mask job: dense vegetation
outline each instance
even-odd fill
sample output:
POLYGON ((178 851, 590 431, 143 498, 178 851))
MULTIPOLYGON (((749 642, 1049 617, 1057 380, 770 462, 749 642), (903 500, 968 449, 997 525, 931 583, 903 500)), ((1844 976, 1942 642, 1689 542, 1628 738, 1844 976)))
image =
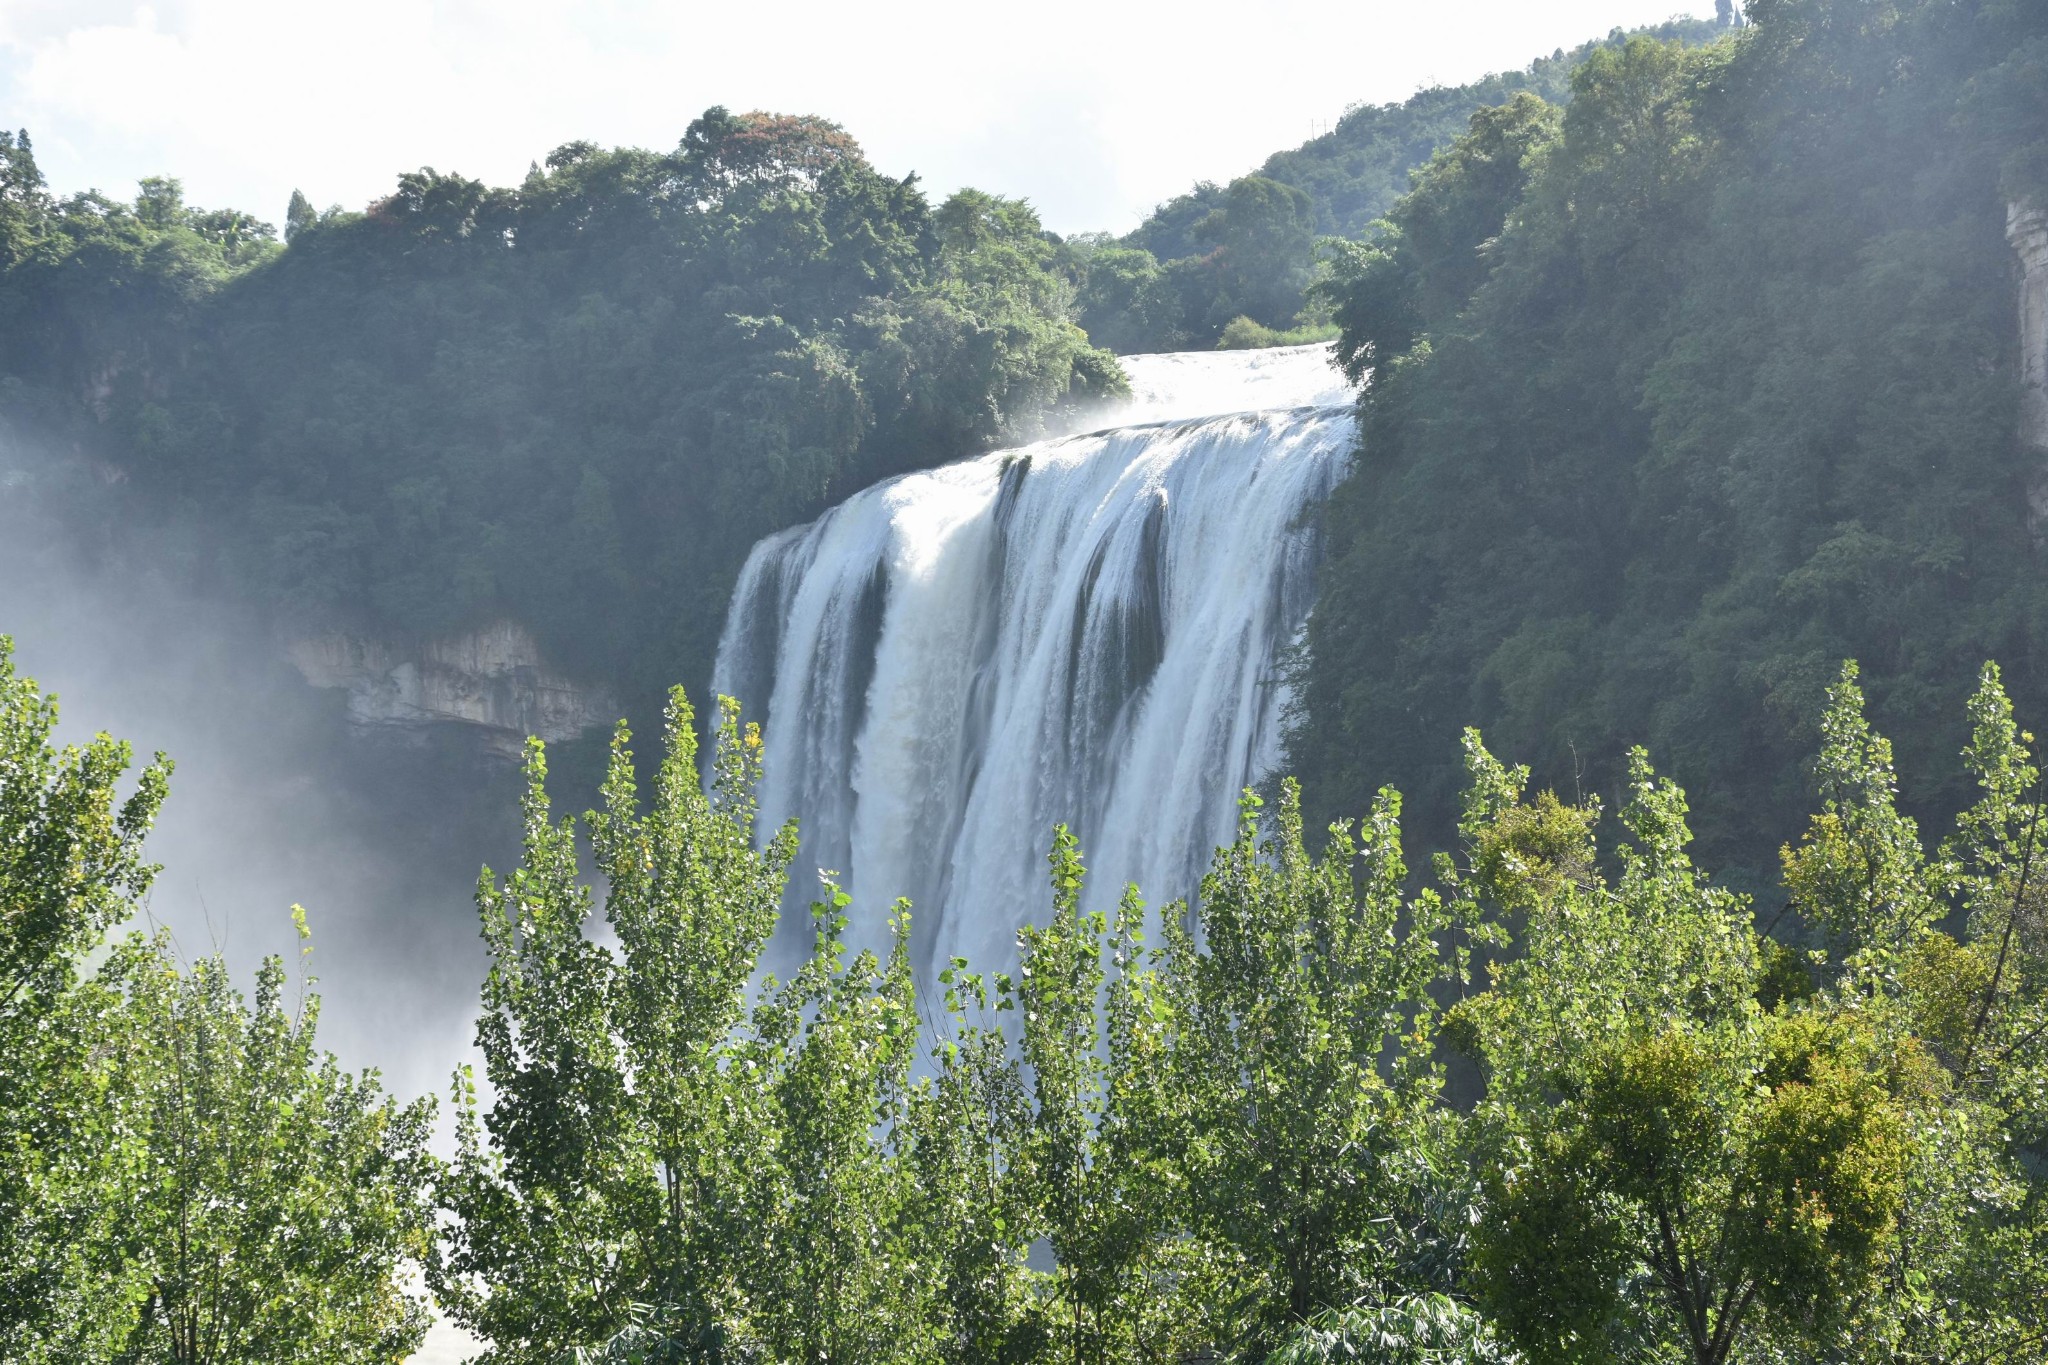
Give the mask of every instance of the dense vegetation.
POLYGON ((54 750, 55 702, 13 671, 10 641, 0 635, 0 1362, 389 1361, 403 1359, 421 1340, 428 1318, 399 1275, 430 1251, 432 1159, 426 1153, 431 1100, 402 1105, 382 1095, 374 1074, 350 1075, 313 1049, 318 1005, 274 958, 260 969, 253 1006, 234 990, 218 957, 183 963, 168 938, 137 933, 106 946, 108 931, 140 917, 156 869, 142 860, 141 844, 166 794, 171 765, 162 755, 131 780, 129 747, 102 734, 87 745, 54 750))
MULTIPOLYGON (((1205 186, 1169 202, 1124 240, 1046 234, 1027 205, 965 190, 940 205, 871 166, 845 131, 818 119, 708 111, 669 153, 565 144, 511 188, 422 168, 361 213, 291 202, 282 235, 247 213, 187 207, 177 180, 151 178, 131 201, 47 191, 26 134, 0 134, 0 462, 15 493, 26 479, 106 556, 215 589, 253 593, 289 636, 340 628, 398 641, 445 635, 509 616, 529 627, 561 670, 612 687, 635 715, 654 715, 668 679, 706 679, 730 584, 750 543, 878 477, 1027 436, 1122 383, 1105 350, 1282 344, 1330 335, 1327 304, 1303 305, 1328 234, 1354 235, 1391 204, 1409 174, 1480 109, 1523 89, 1555 97, 1587 46, 1484 81, 1350 112, 1336 129, 1225 187, 1205 186)), ((1717 29, 1680 22, 1656 31, 1692 43, 1717 29)))
POLYGON ((1527 96, 1484 114, 1425 170, 1371 241, 1344 247, 1328 294, 1354 376, 1370 372, 1358 466, 1329 509, 1332 553, 1313 622, 1294 757, 1316 812, 1354 808, 1382 782, 1402 785, 1432 836, 1456 817, 1456 726, 1470 718, 1561 790, 1621 791, 1628 745, 1649 742, 1703 802, 1702 847, 1755 885, 1768 884, 1771 850, 1804 798, 1804 762, 1835 660, 1855 656, 1925 810, 1962 793, 1950 768, 1974 657, 2005 658, 2028 706, 2048 700, 2048 613, 2035 516, 2040 457, 2020 439, 2014 257, 2003 236, 2008 202, 2044 194, 2048 26, 2038 5, 1758 0, 1745 30, 1704 49, 1633 39, 1580 65, 1562 111, 1527 96))
POLYGON ((1150 912, 1132 887, 1114 916, 1084 912, 1082 850, 1054 831, 1047 918, 1020 933, 1015 978, 955 960, 924 999, 909 964, 909 905, 894 908, 894 950, 848 954, 846 897, 827 888, 809 961, 787 982, 753 980, 795 849, 794 829, 756 838, 760 736, 723 705, 706 789, 688 703, 671 700, 663 761, 644 797, 621 725, 601 808, 586 823, 603 895, 580 872, 577 828, 550 816, 541 744, 530 746, 522 865, 477 889, 490 963, 478 1029, 491 1098, 458 1074, 454 1160, 422 1155, 423 1106, 400 1109, 311 1050, 312 1005, 285 1006, 281 963, 265 966, 250 1010, 212 962, 182 971, 158 939, 93 950, 150 881, 137 845, 166 789, 162 759, 117 803, 122 745, 51 751, 52 707, 0 661, 0 1141, 0 1362, 393 1361, 417 1340, 424 1306, 404 1286, 411 1265, 499 1362, 1321 1362, 1882 1362, 2038 1359, 2048 1332, 2048 897, 2037 855, 2041 776, 1991 665, 1968 706, 1970 804, 1933 850, 1897 806, 1889 745, 1868 726, 1853 664, 1828 691, 1815 813, 1783 859, 1789 910, 1826 946, 1794 954, 1759 931, 1750 904, 1692 862, 1685 796, 1634 750, 1615 830, 1598 798, 1566 803, 1467 735, 1457 851, 1412 877, 1393 790, 1311 856, 1291 784, 1273 814, 1247 793, 1237 842, 1219 851, 1198 903, 1150 912), (1477 1105, 1446 1103, 1446 1057, 1477 1063, 1477 1105))
MULTIPOLYGON (((1627 38, 1619 32, 1466 85, 1423 89, 1402 103, 1352 106, 1330 131, 1270 157, 1259 169, 1226 185, 1204 182, 1159 206, 1143 223, 1120 239, 1090 238, 1078 243, 1089 252, 1079 317, 1093 339, 1121 353, 1296 343, 1330 336, 1327 305, 1308 289, 1319 273, 1318 247, 1324 238, 1358 239, 1408 190, 1410 174, 1464 132, 1473 113, 1528 93, 1557 104, 1569 96, 1570 75, 1592 52, 1621 45, 1627 38)), ((1718 23, 1678 19, 1640 31, 1643 36, 1691 44, 1706 42, 1734 22, 1732 9, 1718 23)))
POLYGON ((352 627, 399 638, 455 631, 509 615, 530 626, 564 668, 658 698, 665 679, 706 677, 729 586, 751 541, 878 477, 1030 434, 1061 406, 1120 389, 1120 372, 1070 321, 1074 268, 1026 205, 964 190, 934 208, 913 183, 877 173, 843 130, 819 120, 709 111, 670 153, 566 144, 513 189, 421 169, 362 214, 292 203, 282 244, 247 215, 187 209, 174 180, 147 180, 132 205, 87 193, 56 201, 43 187, 26 134, 0 139, 0 435, 62 452, 87 524, 107 524, 106 471, 116 471, 142 525, 165 525, 152 556, 229 587, 255 587, 295 630, 352 627))

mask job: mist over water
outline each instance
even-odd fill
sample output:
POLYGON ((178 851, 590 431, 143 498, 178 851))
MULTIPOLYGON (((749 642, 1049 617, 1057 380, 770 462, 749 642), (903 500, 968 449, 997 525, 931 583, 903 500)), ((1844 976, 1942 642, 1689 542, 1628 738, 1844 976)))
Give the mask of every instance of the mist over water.
POLYGON ((990 968, 1011 962, 1016 927, 1044 913, 1043 860, 1055 822, 1075 828, 1092 871, 1090 898, 1105 905, 1135 880, 1154 903, 1192 892, 1216 845, 1232 837, 1238 791, 1268 775, 1280 758, 1283 654, 1307 619, 1320 545, 1315 512, 1340 476, 1355 434, 1347 393, 1323 346, 1268 351, 1131 357, 1127 424, 904 476, 860 492, 813 523, 764 540, 751 555, 732 602, 713 684, 765 724, 767 776, 761 803, 770 824, 796 816, 804 839, 791 889, 792 911, 815 891, 814 869, 833 870, 854 897, 855 941, 879 945, 894 897, 913 899, 916 954, 926 968, 958 954, 990 968))
POLYGON ((1120 426, 1294 407, 1349 407, 1357 398, 1337 367, 1330 343, 1254 350, 1183 352, 1126 356, 1121 359, 1131 385, 1131 395, 1108 410, 1105 417, 1120 426))
POLYGON ((450 1069, 466 1054, 483 957, 470 898, 480 863, 517 853, 517 774, 481 758, 461 735, 426 735, 412 745, 364 743, 341 723, 342 697, 305 687, 253 610, 230 597, 195 591, 179 572, 176 536, 113 532, 59 514, 53 490, 79 471, 0 443, 0 632, 14 637, 17 669, 60 697, 60 739, 74 743, 102 730, 133 743, 139 765, 160 749, 176 762, 168 800, 145 850, 163 868, 147 905, 150 918, 170 931, 187 961, 221 949, 245 990, 262 955, 298 956, 289 905, 306 906, 313 934, 309 967, 323 999, 319 1039, 350 1067, 377 1066, 396 1094, 445 1093, 450 1069))

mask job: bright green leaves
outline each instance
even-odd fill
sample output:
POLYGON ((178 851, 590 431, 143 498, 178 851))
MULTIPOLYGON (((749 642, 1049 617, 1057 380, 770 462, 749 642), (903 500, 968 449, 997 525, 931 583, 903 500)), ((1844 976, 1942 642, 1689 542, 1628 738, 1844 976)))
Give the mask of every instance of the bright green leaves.
POLYGON ((1804 1331, 1831 1325, 1880 1270, 1904 1211, 1910 1150, 1906 1112, 1887 1087, 1878 1043, 1855 1017, 1781 1016, 1771 1027, 1759 1075, 1768 1095, 1749 1116, 1730 1230, 1734 1249, 1749 1265, 1764 1303, 1804 1331))
POLYGON ((1914 821, 1896 809, 1897 786, 1889 741, 1872 731, 1864 715, 1864 701, 1853 662, 1829 691, 1821 726, 1822 746, 1813 774, 1823 802, 1800 845, 1783 852, 1784 878, 1794 906, 1808 921, 1826 930, 1841 947, 1849 969, 1883 968, 1893 954, 1915 941, 1936 919, 1946 868, 1928 863, 1914 821))
POLYGON ((0 1344, 0 1360, 44 1360, 45 1350, 116 1338, 135 1303, 119 1241, 123 1207, 117 1195, 135 1159, 134 1139, 111 1110, 121 1070, 105 1061, 104 1046, 128 1031, 120 992, 97 981, 78 982, 88 954, 111 927, 131 915, 155 870, 143 862, 140 843, 163 797, 170 764, 160 756, 125 804, 116 795, 130 762, 129 746, 102 734, 85 747, 52 748, 57 702, 13 670, 11 640, 0 635, 0 1344))
POLYGON ((886 961, 866 949, 847 959, 843 937, 850 898, 829 883, 813 912, 816 929, 812 954, 787 986, 771 990, 735 1051, 739 1072, 763 1086, 756 1134, 731 1177, 753 1218, 721 1253, 745 1272, 746 1334, 770 1359, 832 1362, 929 1360, 926 1249, 909 1234, 917 1210, 910 1166, 900 1158, 907 1132, 909 1073, 919 1042, 910 964, 908 903, 899 902, 890 916, 891 946, 886 961))
POLYGON ((1287 1346, 1267 1358, 1267 1365, 1336 1365, 1340 1362, 1369 1362, 1373 1365, 1489 1365, 1514 1358, 1495 1338, 1484 1319, 1467 1305, 1441 1293, 1421 1293, 1324 1315, 1292 1337, 1287 1346))
POLYGON ((1896 1242, 1911 1155, 1905 1111, 1857 1022, 1783 1016, 1767 1023, 1757 1046, 1728 1053, 1683 1027, 1647 1032, 1590 1047, 1552 1104, 1521 1116, 1527 1131, 1506 1138, 1487 1179, 1488 1199, 1474 1266, 1487 1304, 1504 1331, 1535 1361, 1577 1361, 1627 1356, 1632 1341, 1671 1340, 1697 1363, 1743 1358, 1761 1341, 1825 1341, 1869 1289, 1896 1242))
POLYGON ((1687 1182, 1716 1159, 1722 1143, 1728 1095, 1715 1093, 1707 1049, 1697 1037, 1671 1032, 1593 1050, 1582 1077, 1581 1104, 1589 1163, 1601 1172, 1604 1185, 1620 1198, 1667 1206, 1682 1203, 1687 1182))
POLYGON ((1485 1220, 1474 1243, 1471 1265, 1473 1283, 1491 1321, 1533 1365, 1602 1362, 1616 1358, 1615 1338, 1631 1336, 1624 1312, 1642 1288, 1639 1251, 1624 1221, 1605 1204, 1599 1182, 1583 1170, 1568 1135, 1545 1132, 1520 1138, 1497 1152, 1483 1172, 1485 1220))
POLYGON ((1180 1240, 1184 1174, 1172 1159, 1185 1138, 1187 1117, 1168 1048, 1169 1009, 1155 965, 1140 949, 1146 908, 1135 887, 1127 887, 1114 916, 1083 908, 1085 876, 1079 845, 1069 828, 1057 827, 1047 862, 1053 904, 1047 922, 1019 931, 1020 1061, 1030 1108, 1012 1159, 1016 1190, 1055 1257, 1055 1268, 1032 1284, 1034 1303, 1021 1325, 1023 1339, 1042 1338, 1054 1356, 1094 1360, 1128 1360, 1196 1341, 1185 1318, 1176 1318, 1175 1286, 1201 1265, 1201 1254, 1180 1240))
POLYGON ((56 702, 14 672, 11 640, 0 635, 0 846, 0 1050, 11 1043, 7 1031, 71 982, 79 957, 132 911, 133 903, 147 891, 156 869, 142 861, 141 844, 166 794, 172 764, 163 756, 142 770, 132 795, 121 801, 115 791, 133 760, 130 745, 102 734, 85 745, 53 750, 49 741, 57 720, 56 702))
POLYGON ((119 747, 53 754, 47 702, 8 676, 4 810, 57 874, 11 872, 33 894, 54 874, 58 964, 5 1020, 18 1046, 1 1056, 0 1310, 11 1314, 0 1360, 388 1359, 412 1348, 423 1318, 400 1273, 421 1259, 446 1309, 492 1342, 488 1360, 802 1360, 827 1365, 1166 1361, 1224 1349, 1242 1360, 1566 1363, 2019 1358, 2042 1336, 2048 1251, 2039 1172, 2048 1014, 2034 867, 2038 771, 1992 668, 1984 670, 1965 759, 1981 795, 1934 857, 1899 810, 1888 745, 1864 719, 1852 669, 1832 693, 1817 774, 1822 809, 1786 869, 1794 910, 1847 951, 1841 960, 1759 938, 1748 905, 1693 864, 1687 798, 1633 751, 1611 843, 1598 804, 1539 793, 1468 731, 1461 855, 1439 857, 1433 887, 1410 878, 1395 792, 1311 851, 1292 783, 1272 810, 1250 792, 1194 903, 1166 906, 1152 948, 1137 888, 1097 909, 1072 831, 1054 831, 1045 920, 1020 932, 1014 976, 956 959, 937 972, 944 1017, 922 1017, 907 904, 894 907, 878 951, 853 941, 850 897, 827 882, 805 958, 787 982, 760 975, 796 836, 757 828, 760 736, 722 702, 704 776, 687 701, 671 698, 664 754, 644 794, 622 729, 589 831, 612 942, 598 942, 574 824, 552 818, 541 746, 530 749, 521 866, 480 882, 478 907, 491 962, 477 1034, 493 1096, 457 1079, 457 1158, 441 1170, 425 1154, 426 1106, 399 1107, 313 1049, 314 1001, 287 1002, 284 964, 267 962, 246 1004, 213 960, 184 971, 137 939, 78 984, 78 955, 147 875, 132 842, 154 805, 115 808, 119 747), (1471 1107, 1446 1104, 1438 1026, 1481 1066, 1471 1107), (428 1188, 449 1217, 433 1241, 428 1188))
POLYGON ((651 1307, 661 1330, 729 1333, 741 1321, 743 1268, 727 1254, 742 1228, 758 1226, 740 1175, 769 1125, 760 1110, 762 1055, 735 1052, 757 955, 775 926, 794 830, 755 848, 752 786, 760 771, 759 734, 741 726, 730 702, 721 709, 709 792, 698 779, 692 712, 679 690, 671 698, 651 805, 642 809, 624 727, 615 738, 602 811, 589 817, 595 865, 608 882, 604 911, 619 944, 615 953, 586 935, 593 893, 581 879, 573 822, 551 820, 541 745, 529 747, 523 865, 502 882, 486 870, 477 900, 492 961, 477 1033, 495 1099, 480 1125, 466 1086, 458 1086, 459 1151, 442 1196, 458 1221, 431 1274, 437 1291, 459 1319, 496 1343, 502 1360, 551 1359, 554 1352, 602 1342, 629 1325, 636 1304, 651 1307))
POLYGON ((273 957, 259 970, 253 1006, 234 991, 220 959, 204 959, 183 972, 172 966, 167 943, 137 941, 121 949, 110 969, 127 993, 129 1033, 116 1044, 140 1141, 120 1196, 126 1211, 127 1281, 139 1301, 120 1358, 151 1362, 218 1362, 303 1359, 368 1362, 402 1358, 419 1347, 428 1319, 425 1303, 402 1289, 406 1275, 428 1257, 433 1223, 429 1192, 435 1164, 426 1149, 433 1107, 430 1099, 402 1106, 382 1095, 373 1072, 352 1077, 313 1048, 318 999, 287 1000, 285 966, 273 957))
POLYGON ((2048 861, 2042 839, 2040 773, 2028 749, 2032 736, 2017 729, 1995 665, 1986 663, 1971 707, 1972 739, 1963 756, 1982 793, 1978 803, 1959 817, 1957 834, 1943 849, 1961 880, 1961 899, 1968 913, 1968 946, 1951 952, 1939 936, 1920 954, 1923 968, 1945 958, 1955 970, 1941 975, 1923 969, 1913 999, 1936 1010, 1955 1066, 1970 1082, 1983 1079, 1972 1066, 1980 1057, 1991 1061, 1991 1080, 2008 1089, 2012 1099, 2040 1114, 2038 1075, 2048 1054, 2041 1046, 2041 1028, 2029 1021, 2048 1017, 2048 861), (1975 1006, 1964 1009, 1957 990, 1966 986, 1975 1006))
POLYGON ((1702 1365, 1804 1352, 1888 1351, 1919 1359, 2007 1349, 2039 1320, 2010 1290, 2041 1262, 2041 1232, 2017 1194, 2030 1183, 2013 1145, 2036 1141, 2024 1098, 2038 1089, 2026 1050, 2046 1027, 2022 953, 2034 766, 1991 668, 1971 709, 1974 736, 1964 756, 1984 795, 1936 857, 1925 853, 1913 822, 1899 812, 1889 744, 1867 724, 1852 664, 1831 692, 1815 774, 1822 804, 1803 843, 1784 857, 1793 910, 1844 952, 1833 972, 1810 972, 1812 955, 1756 937, 1745 900, 1715 886, 1690 863, 1684 795, 1632 755, 1624 841, 1595 857, 1591 810, 1521 796, 1522 778, 1468 739, 1467 858, 1447 879, 1501 939, 1513 930, 1520 953, 1491 967, 1494 988, 1457 1006, 1455 1036, 1486 1063, 1487 1093, 1468 1132, 1486 1190, 1474 1253, 1475 1286, 1503 1333, 1533 1361, 1589 1361, 1663 1349, 1702 1365), (1971 937, 1958 943, 1932 925, 1968 908, 1971 937), (1997 1275, 1976 1267, 1984 1255, 2009 1268, 1997 1275))
POLYGON ((1304 846, 1298 791, 1290 781, 1270 829, 1255 798, 1245 800, 1238 841, 1219 851, 1198 903, 1199 940, 1184 931, 1168 935, 1166 996, 1176 1010, 1172 1073, 1184 1090, 1190 1128, 1186 1154, 1190 1227, 1224 1254, 1228 1286, 1215 1330, 1228 1343, 1271 1349, 1288 1327, 1425 1271, 1446 1231, 1433 1221, 1436 1070, 1430 1055, 1436 1009, 1432 992, 1448 974, 1434 937, 1446 926, 1436 897, 1406 899, 1396 794, 1384 792, 1360 833, 1334 826, 1320 858, 1304 846))
MULTIPOLYGON (((478 1037, 496 1096, 481 1120, 464 1094, 459 1153, 442 1195, 455 1221, 431 1279, 455 1316, 494 1344, 492 1360, 550 1362, 571 1351, 686 1353, 689 1358, 848 1361, 934 1360, 932 1302, 952 1288, 972 1319, 977 1285, 970 1251, 948 1264, 943 1228, 965 1242, 971 1199, 913 1199, 920 1172, 968 1182, 977 1174, 971 1137, 942 1151, 938 1119, 968 1124, 1001 1065, 985 1048, 950 1066, 938 1091, 913 1093, 909 1073, 920 1044, 910 962, 908 906, 895 909, 888 955, 847 951, 848 896, 827 885, 807 958, 788 983, 755 975, 780 911, 794 827, 757 841, 755 787, 761 772, 761 737, 722 700, 707 779, 699 776, 692 711, 680 691, 672 693, 651 799, 643 800, 623 727, 615 738, 602 809, 588 818, 614 948, 595 943, 584 928, 594 897, 579 875, 573 825, 549 818, 540 747, 531 752, 524 864, 507 880, 486 877, 478 899, 493 960, 478 1037)), ((1006 1320, 1011 1303, 998 1282, 993 1316, 1006 1320)))
POLYGON ((1466 866, 1456 874, 1475 918, 1494 921, 1498 937, 1518 928, 1520 955, 1492 967, 1493 989, 1458 1006, 1458 1024, 1488 1069, 1488 1092, 1472 1130, 1487 1192, 1474 1258, 1481 1294, 1517 1346, 1537 1361, 1606 1359, 1646 1332, 1682 1335, 1702 1363, 1725 1360, 1747 1306, 1749 1279, 1723 1255, 1714 1210, 1728 1199, 1731 1125, 1749 1086, 1743 1060, 1755 1050, 1757 958, 1745 901, 1704 883, 1689 859, 1684 796, 1635 753, 1616 881, 1600 872, 1593 839, 1598 807, 1569 807, 1548 793, 1524 800, 1524 773, 1503 768, 1472 736, 1466 742, 1473 785, 1466 802, 1466 866))
MULTIPOLYGON (((431 1102, 401 1106, 383 1096, 373 1073, 350 1075, 314 1047, 317 998, 286 999, 283 962, 264 962, 252 1006, 235 991, 219 957, 181 967, 166 940, 130 937, 84 975, 107 930, 132 915, 155 870, 141 860, 140 843, 165 795, 170 764, 159 756, 124 802, 115 796, 129 763, 128 747, 102 734, 85 747, 51 748, 56 703, 12 671, 7 639, 0 636, 0 1362, 32 1364, 120 1359, 141 1365, 265 1360, 388 1361, 409 1355, 425 1330, 425 1306, 405 1288, 406 1273, 428 1255, 432 1161, 425 1151, 431 1102)), ((309 935, 302 910, 292 909, 302 942, 309 935)))

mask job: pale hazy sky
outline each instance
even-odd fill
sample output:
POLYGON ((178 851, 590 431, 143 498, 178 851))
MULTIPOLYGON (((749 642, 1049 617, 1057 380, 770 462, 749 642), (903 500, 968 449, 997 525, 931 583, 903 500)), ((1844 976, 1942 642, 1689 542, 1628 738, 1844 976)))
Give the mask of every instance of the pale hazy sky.
POLYGON ((935 195, 965 184, 1032 199, 1056 230, 1128 229, 1155 203, 1202 178, 1226 180, 1337 118, 1349 103, 1400 100, 1426 84, 1461 82, 1619 27, 1711 9, 1711 0, 1317 0, 1237 0, 1230 4, 1050 0, 1000 6, 909 0, 860 4, 797 0, 713 4, 484 0, 0 0, 0 126, 28 128, 49 181, 61 193, 91 187, 125 198, 141 175, 178 175, 192 204, 241 207, 277 223, 294 186, 320 204, 358 207, 388 191, 399 171, 423 165, 511 184, 551 148, 572 139, 667 148, 707 105, 822 114, 846 125, 885 172, 918 172, 935 195))

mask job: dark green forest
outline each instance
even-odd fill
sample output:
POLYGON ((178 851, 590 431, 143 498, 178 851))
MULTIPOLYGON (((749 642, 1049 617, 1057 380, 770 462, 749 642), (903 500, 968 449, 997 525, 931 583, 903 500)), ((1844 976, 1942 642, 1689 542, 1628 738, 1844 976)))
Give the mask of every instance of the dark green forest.
MULTIPOLYGON (((1113 352, 1262 344, 1332 335, 1327 306, 1305 298, 1330 235, 1353 237, 1395 201, 1409 173, 1462 131, 1473 112, 1523 90, 1560 98, 1573 65, 1620 34, 1514 72, 1350 112, 1336 128, 1226 187, 1196 186, 1122 239, 1048 234, 1027 204, 964 191, 941 204, 873 167, 847 132, 818 118, 708 111, 669 153, 570 142, 512 188, 421 168, 361 213, 292 200, 281 235, 249 213, 188 207, 176 179, 149 179, 130 200, 46 188, 27 132, 0 135, 0 434, 26 477, 101 555, 183 578, 201 590, 252 594, 289 635, 344 629, 392 640, 432 638, 512 617, 571 675, 612 685, 634 715, 654 715, 670 680, 706 680, 731 583, 750 544, 878 478, 1028 438, 1122 387, 1113 352)), ((1720 29, 1678 22, 1655 32, 1694 43, 1720 29)))
POLYGON ((1715 46, 1686 48, 1637 39, 1588 57, 1562 110, 1525 96, 1479 116, 1364 241, 1343 246, 1326 290, 1353 374, 1367 374, 1360 457, 1329 511, 1331 553, 1310 631, 1293 759, 1315 813, 1355 810, 1384 782, 1404 788, 1420 828, 1440 837, 1456 818, 1458 726, 1473 721, 1560 791, 1618 792, 1629 745, 1647 743, 1701 800, 1701 843, 1715 863, 1768 886, 1781 833, 1801 808, 1822 694, 1843 657, 1860 659, 1875 715, 1896 738, 1915 799, 1956 804, 1966 789, 1950 767, 1977 658, 2000 657, 2026 706, 2048 702, 2048 607, 2037 513, 2042 456, 2021 438, 2015 254, 2005 239, 2008 206, 2048 192, 2048 16, 2036 5, 1773 0, 1749 6, 1750 27, 1715 46))
POLYGON ((143 536, 146 556, 221 590, 253 589, 294 631, 355 628, 391 638, 429 637, 513 616, 572 674, 615 681, 654 711, 669 679, 706 677, 731 582, 751 542, 880 477, 1032 435, 1064 408, 1121 390, 1121 372, 1070 319, 1078 269, 1026 205, 965 190, 934 207, 914 184, 878 173, 844 131, 822 120, 709 111, 670 153, 565 144, 512 189, 420 169, 362 213, 292 202, 282 243, 248 215, 186 208, 175 180, 149 180, 131 204, 88 193, 57 199, 43 187, 27 133, 0 143, 0 423, 19 445, 63 457, 31 468, 116 555, 143 536))

